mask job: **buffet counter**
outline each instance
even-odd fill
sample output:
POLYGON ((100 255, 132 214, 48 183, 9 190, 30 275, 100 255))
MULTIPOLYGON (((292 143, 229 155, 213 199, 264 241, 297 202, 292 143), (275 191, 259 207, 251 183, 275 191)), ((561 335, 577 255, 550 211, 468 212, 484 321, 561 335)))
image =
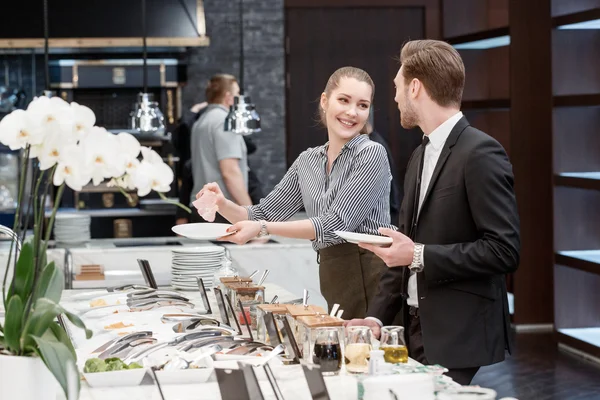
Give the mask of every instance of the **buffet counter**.
MULTIPOLYGON (((115 309, 101 310, 96 313, 88 312, 90 297, 83 298, 82 293, 90 291, 74 290, 66 290, 60 303, 64 307, 79 314, 89 329, 94 330, 94 335, 90 340, 85 339, 83 331, 67 323, 67 330, 74 344, 78 357, 78 367, 81 372, 86 360, 97 356, 91 351, 117 336, 120 330, 154 330, 154 337, 162 341, 171 339, 177 334, 160 322, 160 315, 173 310, 159 309, 151 311, 156 317, 152 323, 133 312, 123 312, 124 308, 116 306, 115 309), (109 331, 103 328, 108 316, 111 322, 120 319, 127 325, 134 324, 123 329, 109 331), (114 310, 120 311, 115 318, 114 310)), ((121 386, 93 387, 84 380, 82 382, 80 399, 85 400, 109 398, 115 400, 162 399, 149 369, 140 385, 134 386, 121 386)), ((301 365, 283 365, 280 360, 274 359, 269 362, 284 399, 310 399, 311 395, 301 365)), ((176 384, 162 383, 161 389, 165 399, 220 399, 220 391, 214 372, 210 372, 202 378, 203 383, 188 382, 176 384)), ((360 376, 348 374, 343 367, 338 376, 324 377, 325 383, 331 399, 358 399, 360 376)), ((260 368, 254 368, 257 378, 265 399, 276 399, 275 395, 267 378, 260 368)), ((296 297, 276 284, 268 283, 264 286, 268 293, 279 296, 281 302, 290 301, 296 297)), ((213 364, 214 368, 238 368, 235 361, 225 361, 217 359, 213 364)), ((213 310, 211 317, 219 319, 218 307, 212 290, 207 294, 213 310)), ((182 295, 188 297, 195 305, 202 304, 199 292, 183 291, 182 295)), ((454 388, 458 386, 446 377, 435 377, 431 379, 442 379, 444 388, 454 388)), ((113 295, 105 291, 96 291, 89 295, 96 299, 113 295)), ((417 362, 409 359, 409 366, 419 366, 417 362)), ((436 388, 440 387, 440 382, 436 382, 436 388)), ((436 397, 428 396, 428 400, 436 397)), ((140 314, 148 315, 146 311, 140 314)))

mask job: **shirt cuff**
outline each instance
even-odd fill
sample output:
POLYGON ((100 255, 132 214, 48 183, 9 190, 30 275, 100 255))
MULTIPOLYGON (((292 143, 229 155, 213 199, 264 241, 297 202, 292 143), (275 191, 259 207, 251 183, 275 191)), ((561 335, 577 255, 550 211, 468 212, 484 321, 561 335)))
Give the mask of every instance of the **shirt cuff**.
POLYGON ((247 212, 247 216, 249 221, 255 220, 253 209, 253 206, 244 206, 245 209, 246 207, 247 212))
POLYGON ((383 324, 378 318, 372 317, 367 317, 364 319, 369 320, 375 321, 381 328, 383 325, 383 324))
POLYGON ((315 230, 315 241, 317 242, 321 242, 321 243, 325 242, 323 224, 320 218, 316 217, 311 217, 309 219, 313 225, 313 226, 315 230))

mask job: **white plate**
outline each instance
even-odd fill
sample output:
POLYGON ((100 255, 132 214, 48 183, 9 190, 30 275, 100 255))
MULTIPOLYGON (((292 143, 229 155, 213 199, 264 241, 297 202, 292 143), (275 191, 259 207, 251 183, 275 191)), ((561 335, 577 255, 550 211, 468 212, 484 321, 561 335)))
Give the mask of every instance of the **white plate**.
MULTIPOLYGON (((187 255, 191 253, 193 254, 197 254, 214 253, 221 254, 225 252, 225 248, 218 246, 202 246, 200 247, 186 247, 174 249, 171 251, 174 253, 184 254, 187 255)), ((196 225, 225 225, 226 228, 232 225, 227 224, 221 224, 213 223, 215 224, 199 223, 194 224, 189 224, 179 225, 177 226, 196 225)), ((175 231, 176 226, 172 228, 175 231)))
POLYGON ((195 384, 207 382, 215 370, 212 368, 201 368, 199 369, 190 369, 170 371, 156 371, 157 379, 161 385, 180 384, 195 384))
POLYGON ((199 240, 215 240, 221 237, 233 234, 235 232, 225 232, 232 224, 210 223, 190 223, 186 224, 176 225, 172 227, 172 231, 177 234, 189 238, 199 240))
POLYGON ((381 236, 365 234, 343 231, 334 231, 334 233, 344 239, 348 242, 357 244, 358 243, 364 243, 380 245, 389 245, 393 243, 393 239, 389 237, 385 236, 381 236))
POLYGON ((91 387, 121 386, 136 386, 140 385, 146 372, 146 368, 141 368, 139 369, 125 370, 104 372, 88 373, 83 374, 86 380, 91 387))

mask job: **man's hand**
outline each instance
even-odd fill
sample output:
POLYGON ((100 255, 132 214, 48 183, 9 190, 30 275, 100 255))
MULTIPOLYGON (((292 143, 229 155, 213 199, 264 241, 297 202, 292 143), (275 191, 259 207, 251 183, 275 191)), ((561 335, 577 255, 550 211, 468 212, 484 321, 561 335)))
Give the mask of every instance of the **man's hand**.
POLYGON ((375 321, 370 319, 352 319, 352 320, 344 322, 344 327, 355 326, 366 326, 370 328, 374 337, 379 340, 381 328, 379 324, 375 321))
POLYGON ((408 266, 412 263, 414 252, 414 242, 404 234, 387 228, 379 228, 379 232, 384 235, 391 237, 394 241, 390 247, 382 247, 375 245, 363 243, 359 243, 360 247, 372 252, 382 259, 388 267, 408 266))

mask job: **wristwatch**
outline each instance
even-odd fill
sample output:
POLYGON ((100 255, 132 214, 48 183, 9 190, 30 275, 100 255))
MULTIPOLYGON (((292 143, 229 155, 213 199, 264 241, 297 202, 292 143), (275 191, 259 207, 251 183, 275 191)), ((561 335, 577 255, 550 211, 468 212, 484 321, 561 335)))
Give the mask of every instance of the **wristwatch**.
POLYGON ((423 270, 424 266, 423 257, 424 245, 419 243, 414 243, 414 249, 413 258, 412 262, 409 267, 412 272, 420 272, 423 270))
POLYGON ((257 237, 263 237, 269 235, 267 228, 266 221, 262 220, 257 221, 260 223, 260 231, 257 237))

